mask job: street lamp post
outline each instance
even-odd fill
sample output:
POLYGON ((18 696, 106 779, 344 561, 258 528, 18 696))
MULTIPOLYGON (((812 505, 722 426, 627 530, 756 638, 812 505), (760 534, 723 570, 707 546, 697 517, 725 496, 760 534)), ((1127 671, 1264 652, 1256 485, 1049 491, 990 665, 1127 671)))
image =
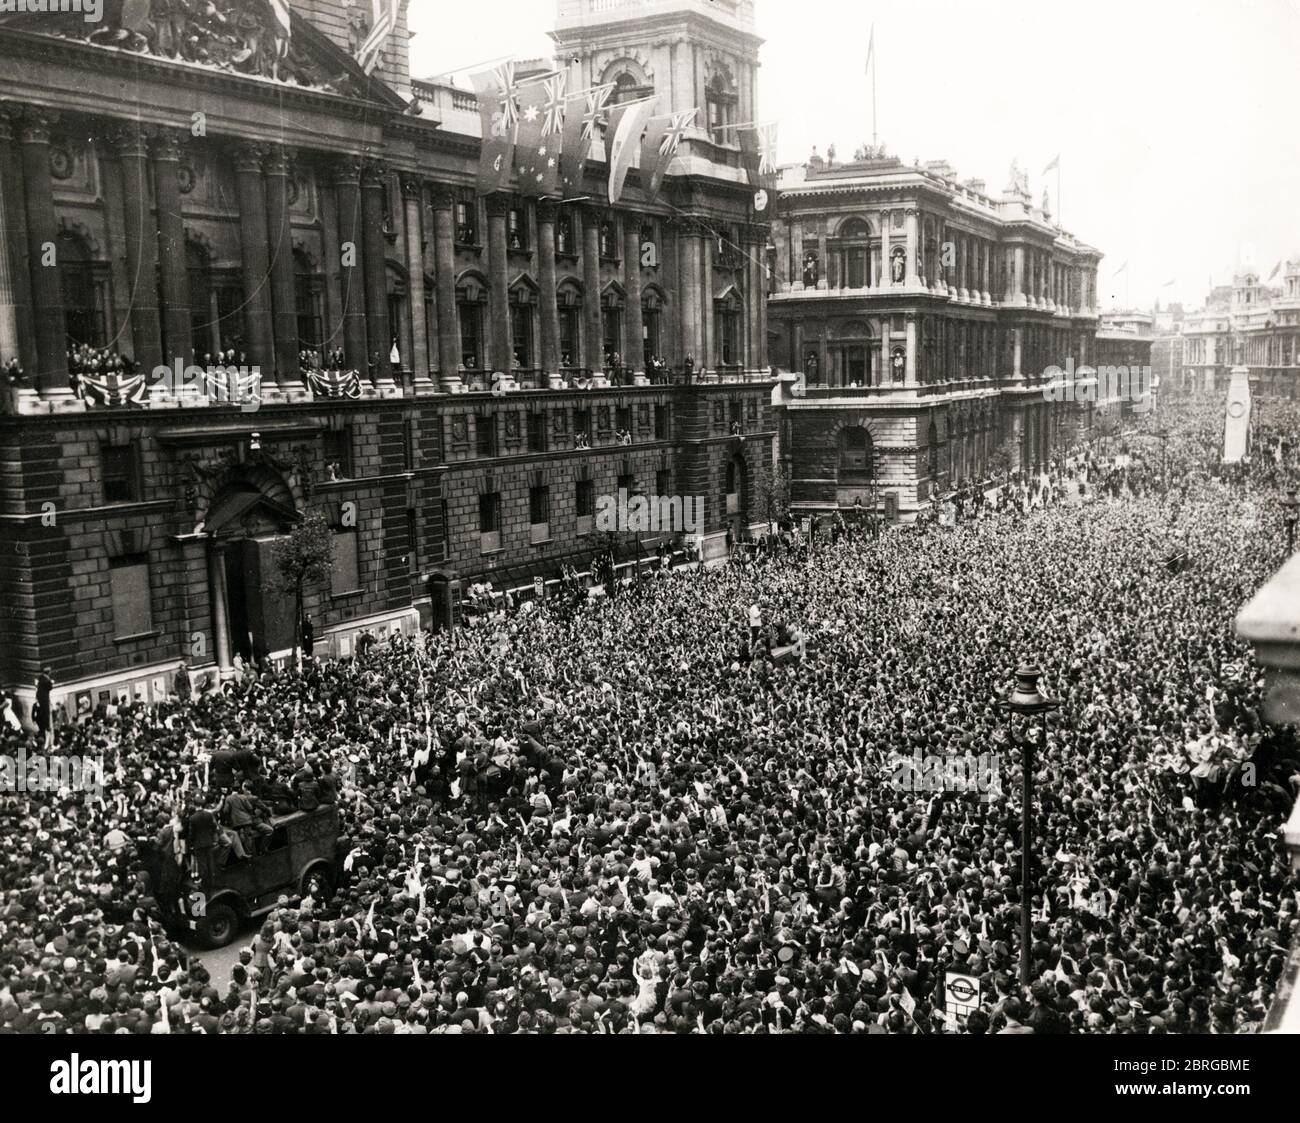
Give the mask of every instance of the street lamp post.
POLYGON ((1163 428, 1156 431, 1153 435, 1161 442, 1162 448, 1162 491, 1167 492, 1167 445, 1170 435, 1168 430, 1163 428))
MULTIPOLYGON (((1031 883, 1032 799, 1032 782, 1034 763, 1034 746, 1031 739, 1026 738, 1018 743, 1022 753, 1022 787, 1021 936, 1020 977, 1023 987, 1031 984, 1031 919, 1033 894, 1031 883)), ((1036 665, 1020 665, 1016 672, 1016 684, 1010 696, 997 702, 998 708, 1006 712, 1011 745, 1017 745, 1012 715, 1045 714, 1058 708, 1059 702, 1042 694, 1038 687, 1041 671, 1036 665)))
POLYGON ((1300 499, 1297 495, 1297 489, 1293 487, 1289 490, 1287 499, 1280 502, 1284 513, 1284 523, 1288 536, 1287 549, 1288 560, 1294 553, 1297 524, 1300 523, 1300 499))

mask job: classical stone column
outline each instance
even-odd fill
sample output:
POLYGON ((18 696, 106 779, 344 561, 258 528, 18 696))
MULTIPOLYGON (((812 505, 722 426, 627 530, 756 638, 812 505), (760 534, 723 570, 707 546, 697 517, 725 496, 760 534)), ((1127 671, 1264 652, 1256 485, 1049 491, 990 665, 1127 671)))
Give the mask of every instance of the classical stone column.
POLYGON ((31 278, 22 155, 17 140, 21 125, 21 114, 6 103, 0 105, 0 203, 5 209, 14 312, 17 328, 17 342, 13 353, 2 356, 6 362, 13 354, 18 357, 29 381, 34 384, 38 365, 36 339, 31 292, 31 278))
POLYGON ((679 226, 678 248, 680 261, 679 276, 680 335, 683 363, 687 355, 693 358, 697 370, 701 369, 703 361, 700 351, 699 337, 700 251, 698 234, 692 223, 682 222, 679 226))
POLYGON ((1013 336, 1013 361, 1012 378, 1017 379, 1022 379, 1023 341, 1023 329, 1015 326, 1012 330, 1013 336))
POLYGON ((917 372, 916 368, 917 348, 917 333, 916 316, 909 314, 906 319, 905 386, 912 387, 917 385, 917 372))
POLYGON ((890 257, 891 251, 891 236, 892 211, 882 211, 879 218, 881 237, 881 254, 880 273, 877 284, 888 289, 892 284, 892 273, 890 257))
POLYGON ((584 318, 583 345, 584 366, 594 372, 603 369, 603 353, 600 299, 599 230, 599 214, 594 208, 585 208, 581 213, 583 244, 583 270, 584 282, 583 305, 584 318))
POLYGON ((880 368, 879 385, 893 385, 891 343, 891 319, 887 314, 880 318, 880 368))
POLYGON ((513 365, 513 349, 509 309, 507 227, 511 198, 508 194, 498 193, 487 197, 489 240, 488 247, 489 255, 489 361, 494 371, 511 372, 513 365))
POLYGON ((1025 247, 1021 245, 1016 245, 1013 250, 1013 268, 1011 272, 1011 290, 1009 297, 1012 304, 1019 305, 1026 305, 1025 266, 1025 247))
POLYGON ((439 387, 443 392, 455 393, 462 389, 458 371, 461 356, 458 315, 455 294, 454 191, 446 187, 435 187, 433 195, 434 235, 436 261, 435 276, 438 332, 439 387))
POLYGON ((365 302, 368 355, 374 363, 376 389, 383 395, 390 396, 397 394, 390 355, 393 342, 392 327, 389 321, 385 261, 385 237, 383 195, 387 168, 381 161, 369 161, 363 169, 361 183, 366 298, 365 302))
POLYGON ((792 291, 800 291, 804 290, 803 275, 803 264, 804 252, 802 219, 796 215, 791 218, 790 232, 791 238, 791 259, 792 268, 791 287, 792 291))
POLYGON ((273 145, 268 148, 264 166, 267 202, 267 234, 273 306, 274 374, 270 380, 263 371, 262 382, 264 396, 269 387, 272 393, 294 391, 293 397, 305 394, 300 375, 298 330, 291 228, 289 210, 289 153, 283 146, 273 145))
POLYGON ((223 671, 231 666, 231 659, 227 613, 227 594, 223 548, 210 540, 208 552, 208 567, 210 599, 215 636, 218 668, 223 671))
POLYGON ((430 377, 425 300, 424 237, 422 229, 423 185, 419 177, 403 176, 401 185, 404 204, 405 256, 408 275, 408 297, 410 305, 411 336, 409 362, 413 375, 414 390, 418 393, 432 393, 434 388, 430 377))
POLYGON ((905 213, 905 228, 907 260, 905 282, 908 287, 913 287, 919 284, 918 269, 919 236, 918 229, 919 219, 917 209, 908 207, 905 213))
POLYGON ((818 251, 818 279, 816 287, 820 290, 827 290, 829 286, 829 269, 827 239, 824 220, 819 219, 819 225, 817 233, 818 251))
POLYGON ((644 337, 640 255, 640 226, 636 216, 626 213, 623 217, 623 248, 624 284, 626 292, 623 351, 625 364, 632 370, 635 379, 645 380, 644 337))
POLYGON ((240 216, 240 235, 244 301, 245 336, 247 363, 260 367, 265 385, 275 363, 271 295, 270 259, 267 237, 266 200, 262 169, 263 147, 245 142, 236 148, 236 163, 240 216))
POLYGON ((560 368, 559 321, 557 298, 557 278, 555 226, 558 215, 558 204, 552 200, 543 199, 538 202, 537 211, 540 298, 539 318, 540 322, 541 366, 544 376, 558 376, 560 368))
POLYGON ((981 265, 981 299, 984 304, 992 303, 991 288, 991 256, 992 248, 990 244, 986 242, 982 244, 981 265))
POLYGON ((713 288, 715 242, 711 235, 706 234, 699 239, 702 253, 702 264, 700 312, 702 323, 702 350, 705 357, 702 361, 702 368, 716 370, 719 364, 720 356, 715 353, 715 334, 713 288))
POLYGON ((765 369, 771 367, 771 357, 768 353, 768 304, 766 263, 767 259, 767 242, 770 232, 769 228, 760 228, 760 243, 755 247, 759 256, 756 274, 758 281, 757 308, 758 312, 758 348, 754 357, 754 362, 757 366, 765 369))
MULTIPOLYGON (((9 224, 6 209, 8 202, 8 191, 4 178, 0 176, 0 363, 6 363, 11 359, 20 357, 15 279, 9 251, 9 224)), ((7 117, 0 113, 0 158, 8 156, 9 129, 7 117)))
POLYGON ((46 253, 53 253, 57 236, 49 163, 50 117, 36 111, 26 111, 21 120, 22 171, 24 183, 33 316, 35 320, 36 370, 29 372, 43 400, 71 400, 73 396, 69 383, 66 354, 66 325, 59 272, 56 265, 42 262, 52 260, 46 253))
POLYGON ((179 188, 180 146, 178 135, 173 130, 159 129, 153 134, 151 147, 158 230, 158 249, 163 325, 168 361, 179 357, 185 366, 194 362, 191 334, 191 314, 188 271, 186 265, 184 227, 179 188))
POLYGON ((150 174, 147 141, 143 130, 133 125, 125 125, 114 136, 120 164, 125 202, 124 213, 131 327, 134 358, 138 369, 149 377, 154 368, 162 364, 161 328, 157 302, 158 228, 150 208, 149 178, 150 174))
POLYGON ((363 387, 368 386, 368 357, 366 343, 365 289, 365 267, 363 251, 360 180, 361 164, 359 159, 344 157, 335 162, 335 191, 337 207, 340 279, 343 314, 343 329, 345 360, 348 367, 359 372, 363 387))

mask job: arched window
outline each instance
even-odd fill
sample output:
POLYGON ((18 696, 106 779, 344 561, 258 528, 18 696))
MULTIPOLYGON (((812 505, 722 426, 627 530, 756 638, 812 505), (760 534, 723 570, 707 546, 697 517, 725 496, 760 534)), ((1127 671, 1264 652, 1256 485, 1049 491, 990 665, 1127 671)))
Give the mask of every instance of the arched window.
POLYGON ((613 87, 609 100, 610 104, 617 104, 634 99, 637 95, 638 85, 634 76, 625 70, 614 77, 613 87))
POLYGON ((643 338, 644 342, 644 360, 647 370, 651 368, 653 359, 660 354, 660 347, 663 300, 658 290, 652 287, 644 290, 642 301, 643 338))
POLYGON ((706 112, 709 130, 714 143, 719 144, 733 143, 736 139, 731 130, 725 128, 733 122, 737 99, 731 84, 723 73, 718 72, 710 81, 706 89, 706 112))
POLYGON ((837 279, 839 287, 859 289, 868 287, 871 279, 870 260, 870 228, 864 220, 852 217, 842 225, 839 232, 838 258, 833 257, 833 263, 838 264, 837 279))
POLYGON ((398 348, 400 369, 408 369, 411 360, 408 329, 409 323, 409 314, 407 296, 408 286, 405 274, 394 267, 391 262, 386 265, 386 294, 388 311, 390 339, 384 342, 389 350, 396 344, 398 348))
POLYGON ((482 278, 473 273, 465 273, 460 279, 456 288, 456 299, 461 341, 461 362, 466 371, 484 371, 483 325, 484 314, 488 301, 488 289, 482 278))
POLYGON ((626 362, 627 357, 622 355, 623 293, 610 285, 601 297, 602 329, 603 350, 605 366, 612 369, 626 362))
POLYGON ((582 294, 575 282, 570 279, 561 283, 557 290, 557 301, 559 320, 559 335, 560 367, 565 368, 582 367, 581 332, 582 294))
POLYGON ((95 261, 84 239, 73 231, 63 230, 59 232, 56 252, 69 342, 74 345, 84 344, 93 347, 105 347, 108 340, 107 307, 108 303, 108 264, 95 261))
POLYGON ((537 297, 535 291, 529 284, 522 282, 515 285, 509 292, 513 368, 529 371, 535 367, 533 316, 537 297))

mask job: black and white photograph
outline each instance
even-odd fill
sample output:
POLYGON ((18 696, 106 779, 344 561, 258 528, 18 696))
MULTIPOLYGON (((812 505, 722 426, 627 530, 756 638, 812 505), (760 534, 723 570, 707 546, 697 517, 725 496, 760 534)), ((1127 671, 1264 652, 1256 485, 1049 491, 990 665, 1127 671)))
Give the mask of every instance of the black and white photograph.
MULTIPOLYGON (((1300 139, 1300 4, 1292 0, 894 0, 0 0, 0 1037, 16 1089, 170 1108, 214 1058, 196 1036, 870 1036, 876 1074, 976 1084, 1023 1067, 1026 1093, 1065 1071, 1095 1103, 1239 1099, 1288 1082, 1281 1035, 1300 1032, 1300 139), (1080 1038, 1065 1048, 972 1041, 1007 1034, 1080 1038)), ((270 1043, 248 1059, 271 1071, 391 1066, 394 1102, 416 1093, 419 1046, 270 1043)), ((553 1072, 541 1049, 520 1045, 528 1075, 553 1072)), ((804 1064, 855 1063, 829 1042, 804 1064)), ((329 1108, 329 1079, 301 1102, 329 1108)))

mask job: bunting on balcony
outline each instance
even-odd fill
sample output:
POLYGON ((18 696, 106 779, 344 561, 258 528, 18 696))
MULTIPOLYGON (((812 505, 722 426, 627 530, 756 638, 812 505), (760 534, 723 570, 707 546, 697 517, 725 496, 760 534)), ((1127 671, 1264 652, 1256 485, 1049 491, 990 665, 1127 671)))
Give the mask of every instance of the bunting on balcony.
POLYGON ((515 65, 511 60, 493 68, 470 76, 478 100, 482 138, 477 188, 479 194, 489 194, 509 186, 512 172, 512 160, 517 120, 515 65))
POLYGON ((579 113, 576 107, 566 111, 562 132, 561 175, 562 192, 565 198, 574 198, 581 195, 585 165, 595 133, 613 85, 607 84, 569 95, 571 101, 580 96, 585 97, 585 108, 579 113))
POLYGON ((146 385, 144 374, 129 375, 117 372, 109 372, 101 376, 82 374, 73 377, 78 381, 76 389, 78 396, 83 398, 89 404, 112 407, 128 405, 145 405, 146 385))
POLYGON ((693 123, 698 113, 698 107, 687 110, 651 118, 642 147, 641 166, 642 180, 651 199, 656 197, 683 136, 693 123))
POLYGON ((204 371, 205 396, 215 401, 241 404, 262 402, 261 371, 251 371, 235 367, 209 367, 204 371))
POLYGON ((306 372, 309 386, 315 396, 334 399, 358 399, 361 395, 359 372, 355 370, 310 370, 306 372))

